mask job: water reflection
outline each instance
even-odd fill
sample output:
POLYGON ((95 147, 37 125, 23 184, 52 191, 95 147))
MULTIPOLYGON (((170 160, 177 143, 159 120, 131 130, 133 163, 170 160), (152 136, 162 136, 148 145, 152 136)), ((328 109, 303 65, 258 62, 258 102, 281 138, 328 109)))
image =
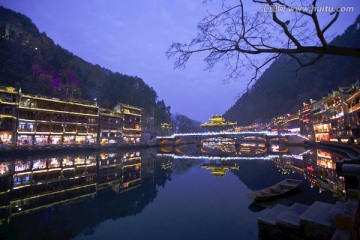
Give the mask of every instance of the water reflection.
MULTIPOLYGON (((186 208, 202 209, 197 205, 191 206, 199 202, 203 203, 195 193, 202 192, 209 205, 211 201, 204 190, 209 189, 209 197, 214 192, 210 187, 220 184, 219 180, 232 175, 237 181, 221 187, 228 192, 240 187, 236 184, 246 185, 244 189, 240 192, 246 207, 251 203, 246 196, 247 191, 256 190, 266 187, 287 177, 305 179, 309 184, 305 186, 304 199, 311 195, 315 198, 323 195, 313 196, 315 192, 330 192, 338 199, 346 199, 344 179, 335 172, 336 161, 340 158, 331 152, 320 150, 306 150, 302 148, 288 148, 280 142, 274 142, 266 146, 261 139, 235 144, 224 139, 216 142, 208 142, 200 146, 187 146, 162 148, 157 150, 135 150, 123 152, 94 153, 79 155, 71 155, 7 160, 0 163, 0 219, 3 224, 0 228, 0 238, 26 238, 31 233, 32 239, 70 239, 81 233, 87 236, 93 234, 98 224, 109 219, 125 218, 138 215, 157 198, 160 189, 173 202, 178 191, 180 195, 188 191, 194 202, 187 202, 186 208), (183 180, 186 184, 180 185, 174 190, 167 190, 166 185, 173 179, 186 174, 190 171, 199 171, 195 177, 183 180), (209 180, 206 189, 195 189, 194 181, 209 180), (64 229, 61 233, 54 231, 54 226, 60 226, 64 229), (20 226, 22 231, 16 231, 20 226)), ((241 212, 255 221, 248 236, 257 235, 256 216, 241 212)), ((215 205, 222 206, 234 200, 234 207, 240 205, 234 199, 222 199, 220 196, 215 205)), ((230 226, 239 220, 223 223, 230 226)), ((149 216, 148 221, 142 220, 148 224, 154 216, 149 216)), ((156 211, 161 212, 163 206, 159 205, 156 211)), ((199 216, 210 213, 201 212, 199 216)), ((149 233, 144 231, 144 236, 149 233)))
POLYGON ((141 161, 140 152, 135 152, 117 153, 102 153, 98 155, 74 156, 67 156, 44 158, 29 160, 18 160, 2 162, 0 165, 0 195, 1 202, 0 211, 0 220, 4 220, 10 217, 29 212, 54 205, 95 195, 97 191, 107 187, 112 186, 113 190, 118 193, 141 185, 141 161))
POLYGON ((227 171, 232 170, 239 170, 239 167, 236 161, 228 161, 218 160, 214 160, 210 159, 212 160, 205 160, 203 164, 202 163, 201 168, 208 170, 210 170, 210 171, 212 175, 221 177, 225 175, 227 171))
MULTIPOLYGON (((332 152, 320 149, 308 150, 301 148, 295 148, 289 149, 286 145, 276 142, 270 144, 268 148, 262 141, 240 143, 238 150, 232 151, 228 151, 228 149, 236 149, 235 143, 230 143, 230 146, 224 146, 224 141, 220 141, 203 144, 196 149, 193 147, 178 147, 173 150, 169 148, 156 156, 161 157, 169 157, 175 159, 202 159, 204 162, 201 167, 210 171, 214 176, 223 176, 228 170, 239 170, 244 163, 239 160, 269 160, 273 162, 282 175, 287 175, 295 172, 301 174, 306 181, 310 183, 311 188, 318 187, 320 194, 323 190, 332 192, 335 198, 342 200, 346 200, 345 182, 344 177, 337 174, 336 169, 336 161, 340 160, 340 157, 332 152), (216 154, 211 150, 221 151, 224 154, 216 154), (269 154, 263 154, 270 150, 269 154)), ((253 190, 261 189, 256 187, 253 190)))

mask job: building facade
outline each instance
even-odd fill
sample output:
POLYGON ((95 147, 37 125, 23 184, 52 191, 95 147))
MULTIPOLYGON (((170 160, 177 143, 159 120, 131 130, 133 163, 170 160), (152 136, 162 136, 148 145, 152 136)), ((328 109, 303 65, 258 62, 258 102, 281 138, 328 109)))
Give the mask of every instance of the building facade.
POLYGON ((15 135, 17 126, 17 111, 19 99, 19 91, 12 87, 0 87, 0 143, 8 145, 14 142, 15 135))
POLYGON ((122 114, 113 110, 105 109, 100 109, 100 126, 99 141, 101 145, 114 144, 121 143, 122 141, 122 120, 123 122, 122 114))
POLYGON ((109 144, 118 144, 123 143, 140 144, 142 135, 141 123, 142 109, 137 107, 125 104, 119 104, 112 110, 99 108, 96 103, 83 101, 68 101, 55 98, 41 96, 24 93, 12 87, 0 87, 0 147, 13 145, 20 146, 38 146, 100 143, 104 145, 109 144))
POLYGON ((121 114, 122 116, 122 133, 123 141, 124 143, 133 144, 139 144, 142 136, 141 121, 142 113, 142 109, 137 107, 121 103, 119 103, 119 104, 115 106, 114 111, 121 114))
POLYGON ((345 101, 347 105, 348 109, 349 121, 349 126, 351 133, 351 134, 358 142, 360 139, 360 90, 358 82, 357 84, 353 85, 350 90, 350 95, 345 101))
POLYGON ((314 141, 318 142, 323 141, 329 141, 330 139, 331 121, 330 123, 329 112, 327 111, 326 104, 327 100, 328 99, 324 98, 320 100, 313 104, 312 115, 312 123, 314 135, 313 137, 314 141))
POLYGON ((20 93, 19 98, 17 130, 16 135, 16 141, 18 146, 27 145, 41 145, 64 144, 75 144, 96 143, 98 134, 99 118, 98 107, 93 103, 66 101, 58 99, 20 93))
POLYGON ((300 134, 307 137, 307 138, 312 139, 313 137, 313 125, 312 120, 313 116, 312 115, 312 111, 314 102, 311 98, 309 103, 303 103, 303 107, 300 110, 299 114, 300 134))
POLYGON ((349 88, 339 88, 339 90, 333 92, 327 97, 325 101, 326 107, 330 121, 331 125, 330 136, 331 139, 344 138, 350 136, 349 127, 348 107, 345 101, 349 96, 349 88))

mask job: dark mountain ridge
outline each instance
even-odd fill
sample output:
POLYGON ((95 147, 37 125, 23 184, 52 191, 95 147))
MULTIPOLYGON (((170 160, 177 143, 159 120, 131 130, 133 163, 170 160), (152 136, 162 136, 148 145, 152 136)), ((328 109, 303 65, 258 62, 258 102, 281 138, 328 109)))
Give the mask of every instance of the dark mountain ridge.
MULTIPOLYGON (((347 57, 330 55, 324 56, 322 60, 311 66, 299 70, 296 76, 296 71, 300 66, 295 60, 286 55, 282 55, 275 61, 271 65, 249 91, 241 96, 230 109, 227 110, 224 116, 227 120, 236 121, 241 125, 247 125, 257 121, 267 121, 274 117, 287 113, 294 113, 300 109, 303 102, 309 102, 309 99, 320 99, 339 87, 340 86, 349 86, 357 81, 360 77, 360 59, 352 57, 347 57)), ((343 46, 355 48, 360 48, 360 14, 353 25, 348 27, 345 32, 332 40, 331 44, 337 46, 343 46)))
POLYGON ((0 85, 7 86, 21 87, 24 92, 66 99, 82 99, 90 101, 97 101, 102 108, 112 108, 119 102, 141 107, 147 112, 154 114, 156 120, 155 123, 158 128, 162 122, 170 122, 171 116, 170 111, 170 107, 165 104, 163 100, 159 100, 157 94, 153 88, 148 86, 141 78, 113 72, 98 65, 89 63, 58 45, 44 33, 40 33, 38 29, 29 18, 21 14, 0 6, 0 85))

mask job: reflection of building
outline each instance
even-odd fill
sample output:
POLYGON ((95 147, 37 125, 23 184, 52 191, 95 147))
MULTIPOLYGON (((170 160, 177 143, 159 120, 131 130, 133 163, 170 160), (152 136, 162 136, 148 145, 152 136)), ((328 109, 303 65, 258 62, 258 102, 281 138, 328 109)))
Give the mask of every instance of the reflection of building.
POLYGON ((255 155, 262 154, 266 153, 267 151, 266 143, 264 142, 252 142, 248 141, 250 142, 243 142, 239 144, 239 152, 242 154, 251 154, 255 155))
POLYGON ((235 122, 226 122, 224 118, 223 117, 219 115, 214 115, 210 120, 210 121, 199 125, 207 131, 233 131, 237 123, 235 122))
POLYGON ((104 145, 111 144, 120 143, 122 140, 122 115, 118 112, 112 110, 106 109, 101 109, 100 107, 100 131, 99 140, 100 144, 104 145))
POLYGON ((140 152, 129 152, 125 153, 103 153, 99 155, 98 166, 98 187, 102 188, 106 188, 110 185, 113 186, 113 190, 118 193, 127 190, 137 187, 141 184, 141 159, 140 152))
POLYGON ((5 219, 8 214, 12 216, 36 210, 56 204, 63 203, 68 201, 93 195, 96 191, 96 156, 88 156, 86 157, 60 157, 31 160, 17 160, 14 162, 5 162, 0 164, 0 192, 2 200, 0 204, 1 214, 0 219, 5 219))
POLYGON ((73 102, 27 94, 20 94, 18 114, 17 145, 37 145, 60 144, 73 144, 96 143, 97 141, 98 125, 98 107, 94 104, 82 102, 73 102))
POLYGON ((123 153, 114 152, 110 153, 103 153, 97 156, 93 155, 87 156, 77 156, 73 157, 69 156, 46 158, 31 160, 18 160, 10 162, 4 162, 0 163, 0 223, 9 217, 31 212, 40 209, 95 195, 97 191, 110 187, 117 193, 140 186, 141 182, 141 159, 140 152, 133 152, 123 153))
POLYGON ((114 109, 114 111, 122 114, 123 118, 123 126, 122 130, 123 140, 124 142, 129 143, 135 144, 140 143, 140 141, 142 134, 141 123, 142 109, 137 107, 125 104, 119 103, 114 109))
POLYGON ((282 174, 288 174, 292 171, 299 173, 304 174, 305 179, 313 186, 318 187, 320 191, 327 190, 333 193, 335 197, 336 197, 342 200, 346 198, 344 177, 338 176, 336 172, 336 161, 338 158, 331 153, 319 149, 314 153, 309 153, 296 157, 294 154, 288 157, 282 156, 274 160, 275 164, 280 170, 282 174))
POLYGON ((336 172, 336 157, 332 153, 328 152, 318 149, 316 152, 317 159, 316 163, 317 167, 317 178, 320 180, 316 182, 319 183, 318 187, 328 190, 334 193, 334 195, 338 197, 343 200, 345 200, 345 184, 343 176, 338 176, 336 172))
POLYGON ((0 87, 0 144, 9 144, 14 142, 14 135, 16 131, 16 121, 18 101, 18 96, 19 92, 15 89, 11 87, 0 87))
POLYGON ((232 153, 236 152, 235 144, 235 140, 230 138, 210 138, 203 141, 202 142, 203 151, 204 151, 211 154, 211 153, 214 154, 219 153, 217 154, 226 153, 232 153))
POLYGON ((112 153, 101 153, 98 158, 98 188, 102 188, 106 187, 115 183, 119 184, 121 180, 122 172, 122 154, 116 153, 110 152, 112 153))
POLYGON ((123 158, 122 173, 122 182, 121 189, 122 191, 131 189, 140 185, 141 181, 141 159, 140 152, 129 152, 125 154, 124 154, 123 158))
POLYGON ((224 138, 220 137, 216 138, 209 138, 202 141, 202 145, 201 152, 211 155, 225 155, 229 154, 240 155, 260 155, 266 153, 268 149, 266 139, 261 137, 248 136, 243 138, 240 140, 229 138, 224 138))
POLYGON ((161 164, 160 165, 162 170, 167 170, 171 169, 172 165, 172 164, 171 160, 166 160, 168 161, 161 162, 161 164))
POLYGON ((270 151, 274 153, 284 153, 289 152, 289 150, 287 146, 284 141, 275 141, 270 143, 269 144, 270 146, 269 151, 270 151))
POLYGON ((207 163, 205 163, 201 165, 201 168, 203 168, 207 170, 210 170, 212 175, 221 177, 225 175, 227 171, 232 170, 239 170, 239 167, 236 162, 230 161, 221 161, 211 160, 207 163))

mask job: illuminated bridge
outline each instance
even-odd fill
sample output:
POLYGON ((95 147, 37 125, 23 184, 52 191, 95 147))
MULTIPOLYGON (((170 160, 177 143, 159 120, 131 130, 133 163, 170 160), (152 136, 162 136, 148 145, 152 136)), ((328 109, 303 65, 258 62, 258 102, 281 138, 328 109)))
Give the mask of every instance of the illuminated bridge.
POLYGON ((256 132, 210 132, 200 133, 202 132, 194 133, 178 133, 168 136, 158 136, 157 140, 160 145, 167 145, 171 144, 175 145, 187 143, 201 143, 205 141, 211 141, 216 139, 231 140, 237 142, 235 143, 246 141, 264 141, 268 142, 275 141, 282 141, 288 143, 304 143, 304 140, 308 140, 308 139, 300 135, 292 133, 282 133, 280 134, 267 131, 260 131, 256 132))

